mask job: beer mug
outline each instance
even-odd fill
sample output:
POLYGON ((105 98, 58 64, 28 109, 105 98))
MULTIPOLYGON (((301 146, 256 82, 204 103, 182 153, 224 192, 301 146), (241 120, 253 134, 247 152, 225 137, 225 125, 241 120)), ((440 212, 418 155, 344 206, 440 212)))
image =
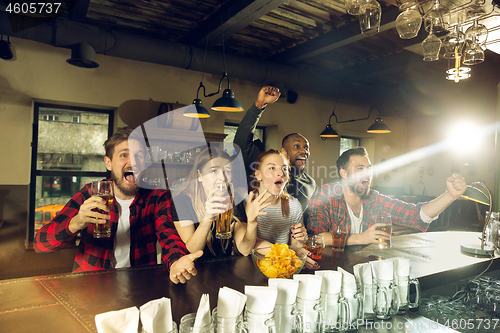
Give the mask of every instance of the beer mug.
POLYGON ((226 205, 226 209, 224 213, 219 214, 215 216, 216 238, 221 239, 228 239, 232 237, 231 228, 231 224, 233 217, 233 199, 231 193, 231 189, 228 183, 223 181, 221 182, 214 182, 214 188, 218 190, 213 194, 216 196, 222 197, 225 199, 221 202, 226 205))
MULTIPOLYGON (((177 325, 173 320, 172 322, 172 330, 171 330, 166 333, 178 333, 178 330, 177 325)), ((141 328, 141 333, 151 333, 153 332, 146 331, 144 327, 141 328)))
POLYGON ((296 308, 295 302, 294 304, 276 304, 274 311, 274 319, 277 333, 290 333, 294 332, 298 327, 302 327, 302 317, 300 313, 296 308))
POLYGON ((270 313, 266 314, 258 314, 252 313, 247 310, 245 312, 245 319, 242 326, 243 327, 242 331, 249 333, 275 333, 276 328, 274 318, 274 311, 270 313))
POLYGON ((374 284, 363 284, 361 285, 361 289, 363 296, 363 305, 364 319, 369 320, 373 320, 375 317, 374 308, 375 304, 375 300, 374 296, 376 295, 376 285, 374 284))
POLYGON ((340 315, 342 313, 349 313, 349 306, 347 300, 338 293, 329 294, 321 293, 320 301, 321 307, 324 313, 323 328, 324 332, 335 332, 339 331, 342 325, 342 319, 340 315))
POLYGON ((393 280, 378 280, 374 278, 374 282, 376 286, 376 290, 374 308, 374 313, 378 319, 388 319, 392 315, 396 314, 399 309, 399 289, 393 280))
MULTIPOLYGON (((194 325, 196 317, 196 313, 189 313, 191 314, 187 314, 182 317, 179 326, 179 333, 192 333, 194 328, 194 325)), ((214 327, 212 322, 211 322, 207 325, 205 325, 198 328, 199 329, 199 333, 214 333, 214 327)))
MULTIPOLYGON (((106 201, 106 205, 109 210, 109 212, 104 211, 97 208, 94 208, 91 210, 102 214, 109 215, 113 208, 114 194, 112 181, 94 181, 91 185, 91 195, 101 197, 106 201)), ((111 221, 107 219, 105 224, 95 223, 93 231, 93 238, 109 238, 111 235, 111 221)))
POLYGON ((298 328, 298 332, 305 333, 323 333, 323 326, 322 328, 323 320, 323 310, 320 303, 320 299, 308 300, 297 297, 296 306, 297 306, 297 310, 301 312, 302 316, 302 326, 298 328))
POLYGON ((364 308, 363 297, 362 293, 361 293, 356 290, 342 289, 341 294, 346 300, 349 306, 345 309, 341 309, 340 313, 341 321, 340 331, 352 331, 357 329, 357 324, 359 319, 363 319, 363 314, 364 308))
POLYGON ((238 317, 230 318, 224 318, 217 315, 217 308, 214 308, 212 312, 212 321, 215 327, 215 333, 246 333, 243 322, 243 317, 241 313, 238 317))
POLYGON ((396 283, 398 287, 399 291, 399 313, 404 313, 410 308, 414 308, 418 307, 419 302, 420 298, 420 287, 418 279, 410 279, 409 276, 397 276, 396 279, 396 283), (415 299, 414 303, 410 302, 410 286, 411 284, 415 285, 416 293, 415 299))

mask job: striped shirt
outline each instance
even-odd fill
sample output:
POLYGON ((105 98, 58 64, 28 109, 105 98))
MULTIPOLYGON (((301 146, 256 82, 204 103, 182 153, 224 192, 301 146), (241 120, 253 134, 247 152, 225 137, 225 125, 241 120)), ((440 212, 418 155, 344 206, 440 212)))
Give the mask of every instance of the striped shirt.
POLYGON ((262 211, 268 213, 257 217, 257 237, 272 243, 288 244, 289 237, 291 226, 298 223, 302 223, 302 207, 298 199, 290 197, 289 201, 290 209, 290 213, 288 217, 283 217, 281 210, 281 202, 277 205, 266 207, 262 211))

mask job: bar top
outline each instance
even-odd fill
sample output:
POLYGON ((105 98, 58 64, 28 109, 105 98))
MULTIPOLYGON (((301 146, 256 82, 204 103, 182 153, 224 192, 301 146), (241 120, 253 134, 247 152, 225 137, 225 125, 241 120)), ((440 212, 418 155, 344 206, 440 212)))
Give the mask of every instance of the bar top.
MULTIPOLYGON (((202 294, 209 293, 211 309, 215 308, 219 288, 226 286, 242 292, 245 285, 267 285, 267 279, 255 266, 250 257, 233 257, 196 263, 198 275, 184 285, 176 285, 170 282, 168 272, 163 266, 153 266, 105 271, 33 277, 0 281, 0 326, 3 332, 97 332, 94 318, 96 314, 135 306, 139 307, 149 301, 163 297, 171 297, 173 318, 178 323, 182 316, 196 311, 202 294)), ((456 272, 465 268, 470 270, 467 274, 477 274, 487 267, 490 260, 486 258, 476 258, 460 253, 460 243, 478 243, 480 233, 466 232, 430 232, 393 237, 393 247, 389 249, 377 249, 375 245, 360 247, 348 247, 344 253, 333 252, 331 247, 325 248, 320 264, 320 269, 335 269, 339 266, 351 272, 354 264, 394 257, 408 257, 411 261, 411 276, 423 280, 434 281, 441 280, 440 273, 457 275, 456 272)), ((416 314, 409 314, 393 320, 404 322, 415 319, 416 314)), ((302 271, 306 274, 314 272, 302 271)))

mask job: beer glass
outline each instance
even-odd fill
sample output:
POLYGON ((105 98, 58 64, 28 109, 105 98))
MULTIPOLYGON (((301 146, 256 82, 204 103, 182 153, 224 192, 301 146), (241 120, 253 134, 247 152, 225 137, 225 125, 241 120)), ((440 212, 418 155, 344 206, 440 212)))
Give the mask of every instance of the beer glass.
POLYGON ((270 313, 266 314, 258 314, 252 313, 246 310, 245 315, 245 319, 244 324, 245 330, 249 333, 276 333, 276 328, 274 320, 274 311, 270 313))
MULTIPOLYGON (((182 317, 179 326, 179 333, 192 333, 194 328, 194 325, 196 317, 196 313, 189 313, 191 314, 187 314, 182 317)), ((214 327, 212 322, 208 323, 210 324, 204 326, 198 327, 198 332, 201 333, 214 333, 214 327)))
POLYGON ((295 303, 291 304, 276 304, 274 309, 275 317, 274 319, 277 333, 290 333, 295 332, 296 327, 302 327, 302 317, 300 311, 297 311, 295 303))
POLYGON ((226 209, 224 213, 219 214, 215 216, 216 230, 216 238, 221 239, 228 239, 232 237, 231 228, 231 224, 233 217, 233 199, 231 194, 231 190, 229 184, 224 181, 220 182, 215 182, 214 187, 218 190, 213 194, 216 196, 222 197, 225 199, 221 202, 226 205, 226 209))
POLYGON ((344 224, 340 224, 336 226, 336 229, 331 232, 332 236, 332 245, 333 251, 338 252, 343 252, 344 250, 347 238, 347 232, 346 227, 344 224))
POLYGON ((322 257, 322 253, 325 246, 324 237, 320 235, 313 235, 308 238, 308 240, 304 243, 304 247, 311 255, 310 257, 314 260, 320 260, 322 257))
POLYGON ((246 329, 242 326, 244 326, 243 321, 242 314, 236 317, 232 318, 227 318, 221 317, 217 315, 217 308, 214 308, 212 312, 212 321, 214 324, 216 333, 246 333, 246 329))
POLYGON ((324 316, 323 327, 324 332, 335 332, 339 331, 342 325, 343 319, 340 315, 342 313, 349 314, 349 305, 344 297, 340 297, 340 293, 335 293, 329 294, 325 293, 321 293, 320 303, 322 308, 324 312, 324 316))
POLYGON ((378 319, 387 319, 398 312, 399 308, 399 289, 393 280, 383 280, 374 278, 374 283, 376 286, 376 290, 374 308, 374 313, 378 319))
POLYGON ((356 329, 358 325, 358 320, 363 320, 364 305, 363 300, 363 295, 357 290, 343 289, 341 291, 341 296, 345 298, 349 306, 345 308, 341 308, 340 315, 341 320, 341 324, 340 331, 351 331, 356 329))
POLYGON ((410 279, 409 276, 397 276, 395 280, 397 285, 399 289, 399 313, 404 313, 410 308, 415 308, 418 306, 420 298, 420 287, 418 279, 410 279), (416 291, 415 302, 410 302, 410 286, 411 284, 415 285, 416 291))
POLYGON ((384 226, 377 227, 377 230, 385 231, 386 232, 390 235, 390 239, 389 240, 379 239, 377 240, 379 241, 378 248, 381 249, 391 248, 392 246, 391 242, 392 234, 392 220, 391 215, 380 215, 379 217, 379 221, 377 222, 382 223, 386 225, 384 226))
MULTIPOLYGON (((94 181, 91 185, 91 196, 98 196, 104 199, 109 210, 108 212, 95 208, 91 210, 99 213, 109 215, 109 212, 112 210, 114 197, 113 186, 112 181, 94 181)), ((95 223, 93 233, 94 238, 109 238, 111 235, 111 224, 110 220, 106 220, 106 224, 101 224, 95 223)))
POLYGON ((364 319, 367 320, 373 320, 375 317, 374 309, 375 301, 374 297, 376 294, 376 285, 372 284, 362 284, 361 287, 362 292, 363 296, 364 312, 364 319))
POLYGON ((316 299, 310 300, 304 299, 297 297, 296 305, 298 310, 302 313, 302 326, 298 331, 305 333, 315 333, 322 332, 323 318, 323 310, 320 303, 320 299, 316 299))

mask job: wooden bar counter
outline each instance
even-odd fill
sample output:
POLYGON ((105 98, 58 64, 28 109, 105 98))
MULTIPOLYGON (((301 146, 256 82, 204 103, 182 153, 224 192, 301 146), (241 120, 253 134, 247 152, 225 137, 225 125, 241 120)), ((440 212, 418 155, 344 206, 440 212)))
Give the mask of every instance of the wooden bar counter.
MULTIPOLYGON (((216 306, 218 291, 223 285, 244 293, 244 285, 267 285, 267 279, 254 265, 250 256, 229 258, 197 263, 198 275, 184 285, 171 283, 166 269, 162 266, 153 266, 106 271, 33 277, 0 281, 0 333, 13 332, 17 333, 30 332, 73 332, 96 332, 94 315, 105 312, 135 306, 139 307, 149 301, 163 297, 171 298, 173 319, 178 323, 183 314, 196 312, 202 293, 209 293, 212 310, 216 306)), ((460 243, 479 243, 479 233, 467 232, 428 232, 393 237, 393 247, 389 249, 377 249, 373 244, 365 247, 348 247, 344 253, 334 253, 331 247, 325 248, 319 269, 335 269, 339 266, 351 272, 354 264, 394 257, 408 257, 411 261, 411 278, 418 278, 423 289, 435 288, 442 284, 473 276, 484 270, 491 261, 487 258, 474 258, 460 253, 460 243)), ((415 314, 408 314, 409 319, 402 315, 400 320, 417 320, 419 316, 415 314)), ((495 260, 489 270, 496 270, 500 264, 500 260, 495 260)), ((301 271, 305 274, 314 272, 301 271)))

